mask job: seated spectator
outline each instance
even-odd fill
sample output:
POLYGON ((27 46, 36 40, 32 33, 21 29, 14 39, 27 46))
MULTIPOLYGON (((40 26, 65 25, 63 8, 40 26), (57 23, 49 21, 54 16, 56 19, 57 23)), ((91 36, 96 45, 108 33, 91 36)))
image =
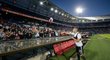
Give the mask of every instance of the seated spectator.
POLYGON ((0 26, 0 40, 2 40, 4 38, 5 34, 4 34, 2 26, 0 26))
POLYGON ((1 23, 0 21, 0 40, 18 40, 22 39, 20 40, 25 39, 37 38, 42 37, 53 37, 61 35, 59 33, 61 32, 55 31, 51 28, 44 27, 46 28, 43 27, 42 29, 37 28, 36 25, 37 27, 36 23, 32 22, 24 21, 19 21, 15 20, 17 21, 13 20, 15 21, 12 20, 11 22, 7 20, 5 20, 1 23))
POLYGON ((37 38, 39 37, 39 33, 38 29, 34 26, 32 28, 32 32, 34 36, 32 37, 37 38))

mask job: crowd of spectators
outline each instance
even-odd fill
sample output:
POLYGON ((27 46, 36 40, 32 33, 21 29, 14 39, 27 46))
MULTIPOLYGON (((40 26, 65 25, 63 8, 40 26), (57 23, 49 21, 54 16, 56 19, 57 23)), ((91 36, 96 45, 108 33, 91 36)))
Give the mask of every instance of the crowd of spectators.
POLYGON ((46 27, 42 29, 40 29, 35 25, 25 26, 27 25, 22 25, 12 22, 14 23, 7 21, 9 22, 2 22, 4 21, 0 22, 0 40, 14 40, 27 39, 40 38, 48 37, 52 37, 61 36, 61 32, 53 29, 52 28, 48 28, 46 27))
MULTIPOLYGON (((37 26, 35 22, 28 22, 20 24, 20 23, 24 21, 13 20, 17 22, 14 22, 6 20, 0 19, 0 40, 19 40, 26 39, 24 40, 29 39, 41 38, 50 37, 63 36, 67 35, 66 32, 68 31, 64 32, 66 31, 62 31, 65 29, 61 30, 57 30, 47 27, 43 27, 42 25, 43 28, 38 27, 38 24, 37 26)), ((110 33, 110 29, 108 28, 91 28, 87 29, 80 29, 81 33, 82 31, 84 34, 81 35, 88 35, 88 34, 89 33, 85 33, 83 32, 90 32, 89 35, 91 33, 91 34, 104 33, 110 33)), ((68 30, 70 29, 66 29, 64 30, 68 30)), ((61 28, 60 26, 59 28, 61 28)))

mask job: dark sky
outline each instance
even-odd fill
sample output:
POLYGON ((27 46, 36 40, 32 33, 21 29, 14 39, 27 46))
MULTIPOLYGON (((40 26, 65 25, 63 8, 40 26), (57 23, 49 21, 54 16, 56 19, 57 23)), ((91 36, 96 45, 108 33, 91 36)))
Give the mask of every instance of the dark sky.
POLYGON ((94 16, 103 15, 110 14, 110 0, 49 0, 51 1, 61 8, 65 10, 67 12, 75 16, 77 16, 77 14, 75 12, 75 8, 79 6, 83 7, 84 9, 84 13, 83 11, 82 16, 94 16))

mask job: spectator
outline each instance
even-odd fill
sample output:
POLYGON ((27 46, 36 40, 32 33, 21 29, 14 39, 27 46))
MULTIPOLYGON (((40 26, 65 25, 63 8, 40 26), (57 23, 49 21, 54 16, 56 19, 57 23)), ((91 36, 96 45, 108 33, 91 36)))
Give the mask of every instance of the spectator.
POLYGON ((28 39, 42 37, 52 37, 60 35, 60 32, 56 31, 58 30, 55 31, 51 28, 47 28, 47 27, 40 29, 37 28, 36 23, 32 22, 24 21, 14 21, 16 20, 12 21, 14 20, 8 21, 8 22, 4 20, 2 19, 0 20, 1 22, 3 20, 2 24, 0 21, 1 24, 0 25, 0 40, 15 40, 24 39, 28 39))
POLYGON ((81 38, 82 38, 80 33, 78 32, 78 28, 74 28, 73 31, 73 35, 72 33, 73 37, 72 37, 75 42, 76 46, 76 49, 78 60, 80 60, 80 56, 82 56, 82 48, 83 44, 81 40, 81 38))
POLYGON ((0 26, 0 40, 2 40, 4 38, 5 34, 4 34, 2 26, 0 26))

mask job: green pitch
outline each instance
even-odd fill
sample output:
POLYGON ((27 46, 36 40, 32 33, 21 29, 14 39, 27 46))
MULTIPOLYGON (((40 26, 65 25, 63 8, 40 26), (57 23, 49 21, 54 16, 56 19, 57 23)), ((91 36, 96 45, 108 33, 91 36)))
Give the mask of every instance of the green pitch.
POLYGON ((90 42, 89 40, 88 43, 85 45, 84 50, 85 53, 84 54, 86 58, 86 60, 110 60, 110 34, 97 34, 99 35, 95 35, 90 38, 90 42))

